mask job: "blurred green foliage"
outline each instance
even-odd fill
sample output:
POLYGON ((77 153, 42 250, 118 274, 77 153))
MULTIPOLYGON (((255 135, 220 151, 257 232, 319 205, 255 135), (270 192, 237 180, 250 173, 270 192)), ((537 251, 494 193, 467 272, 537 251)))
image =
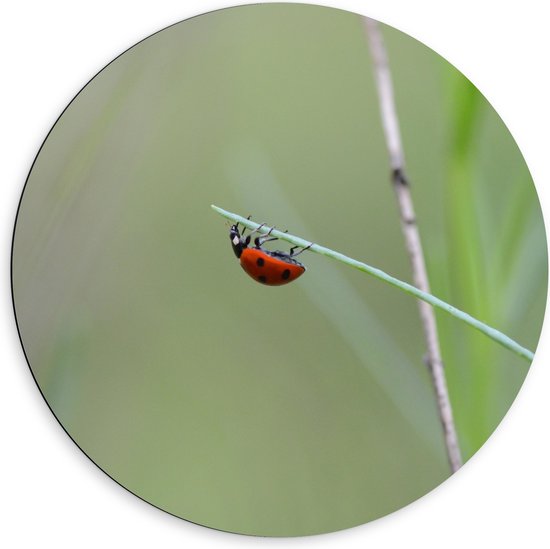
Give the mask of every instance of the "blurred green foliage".
MULTIPOLYGON (((17 319, 31 368, 52 410, 76 442, 103 469, 136 494, 178 516, 221 529, 261 535, 301 535, 336 530, 369 521, 400 508, 440 484, 449 473, 430 382, 423 361, 424 343, 414 300, 390 287, 316 255, 303 256, 309 271, 297 282, 281 288, 261 287, 243 274, 231 250, 226 227, 210 209, 210 203, 265 221, 372 264, 406 281, 411 279, 391 186, 368 49, 359 17, 342 11, 292 3, 226 9, 180 23, 152 36, 120 56, 87 85, 55 125, 38 156, 25 189, 15 233, 13 279, 17 319)), ((403 137, 433 293, 535 349, 540 331, 547 290, 546 242, 539 202, 522 156, 502 121, 476 89, 450 65, 424 46, 393 29, 385 28, 403 137)), ((482 445, 508 410, 528 370, 523 360, 449 316, 437 314, 443 354, 463 454, 467 460, 482 445)))

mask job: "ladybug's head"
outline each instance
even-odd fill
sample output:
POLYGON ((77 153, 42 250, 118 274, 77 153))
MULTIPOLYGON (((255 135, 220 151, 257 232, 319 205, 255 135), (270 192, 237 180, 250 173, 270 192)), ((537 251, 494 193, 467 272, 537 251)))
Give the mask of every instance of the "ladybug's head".
POLYGON ((237 258, 240 258, 243 250, 247 247, 247 243, 241 237, 241 235, 238 229, 238 224, 236 224, 231 226, 230 231, 230 238, 232 247, 235 254, 237 258))

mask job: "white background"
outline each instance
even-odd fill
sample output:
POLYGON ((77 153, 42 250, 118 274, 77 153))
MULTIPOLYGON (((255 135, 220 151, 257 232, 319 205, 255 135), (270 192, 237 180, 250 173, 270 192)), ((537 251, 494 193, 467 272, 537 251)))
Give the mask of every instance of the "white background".
MULTIPOLYGON (((0 468, 0 544, 7 548, 34 547, 49 548, 180 547, 184 544, 199 548, 250 546, 417 548, 499 547, 549 547, 550 439, 549 327, 547 322, 532 370, 512 410, 482 450, 452 479, 420 500, 393 515, 352 530, 318 537, 286 540, 250 538, 216 532, 184 522, 149 506, 118 486, 91 463, 66 436, 42 400, 23 357, 13 319, 8 272, 12 227, 20 192, 33 159, 45 135, 68 102, 93 75, 117 55, 151 33, 186 17, 230 5, 225 1, 108 0, 83 1, 37 0, 4 4, 0 35, 2 58, 0 149, 1 300, 0 305, 0 407, 1 429, 0 468)), ((519 144, 534 177, 547 217, 550 211, 549 174, 550 83, 548 78, 550 45, 545 3, 539 0, 508 1, 504 0, 389 0, 349 1, 320 3, 370 15, 413 35, 445 57, 477 85, 503 118, 519 144)))

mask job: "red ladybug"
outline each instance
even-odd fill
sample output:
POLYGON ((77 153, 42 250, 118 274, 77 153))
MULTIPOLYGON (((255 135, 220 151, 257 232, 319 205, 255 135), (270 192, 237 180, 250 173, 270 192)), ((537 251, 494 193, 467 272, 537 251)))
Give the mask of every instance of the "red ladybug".
POLYGON ((291 247, 290 253, 279 251, 268 251, 260 247, 266 242, 278 239, 274 237, 270 238, 272 228, 266 235, 255 238, 255 247, 249 248, 251 237, 263 224, 245 238, 244 233, 246 229, 245 227, 242 234, 238 231, 238 223, 230 227, 230 238, 233 250, 240 262, 241 266, 250 277, 263 284, 271 286, 283 285, 295 280, 305 272, 306 267, 293 258, 309 248, 312 244, 296 253, 293 251, 300 246, 291 247))

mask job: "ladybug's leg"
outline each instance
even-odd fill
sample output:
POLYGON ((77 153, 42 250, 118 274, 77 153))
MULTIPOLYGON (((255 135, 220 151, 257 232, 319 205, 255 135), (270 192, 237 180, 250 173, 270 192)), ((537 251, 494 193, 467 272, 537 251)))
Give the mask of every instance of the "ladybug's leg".
POLYGON ((290 255, 291 257, 295 257, 299 255, 313 246, 313 242, 311 242, 307 247, 303 248, 298 252, 294 253, 294 251, 296 248, 300 248, 300 246, 293 246, 290 250, 290 255))
MULTIPOLYGON (((244 236, 244 234, 247 228, 246 226, 243 226, 243 230, 241 234, 241 236, 244 236)), ((247 220, 250 220, 251 216, 250 214, 247 218, 247 220)), ((238 223, 237 223, 236 226, 238 230, 238 223)))
POLYGON ((256 238, 254 242, 257 248, 260 248, 264 243, 270 241, 277 240, 279 239, 275 237, 269 238, 272 232, 275 228, 276 227, 273 227, 264 235, 256 238))
POLYGON ((257 232, 263 227, 267 224, 263 223, 262 223, 247 236, 245 242, 247 246, 248 246, 251 240, 252 235, 257 232))
POLYGON ((262 246, 266 242, 278 240, 278 238, 277 237, 274 237, 270 238, 256 238, 255 240, 255 244, 258 248, 262 246))
MULTIPOLYGON (((274 241, 280 239, 277 237, 267 238, 275 228, 273 226, 267 234, 262 237, 259 237, 255 239, 255 243, 257 247, 261 247, 265 242, 274 241)), ((288 229, 282 232, 288 233, 288 229)))
POLYGON ((256 233, 259 232, 261 228, 262 228, 267 224, 265 223, 261 223, 259 226, 250 233, 251 235, 256 233))

